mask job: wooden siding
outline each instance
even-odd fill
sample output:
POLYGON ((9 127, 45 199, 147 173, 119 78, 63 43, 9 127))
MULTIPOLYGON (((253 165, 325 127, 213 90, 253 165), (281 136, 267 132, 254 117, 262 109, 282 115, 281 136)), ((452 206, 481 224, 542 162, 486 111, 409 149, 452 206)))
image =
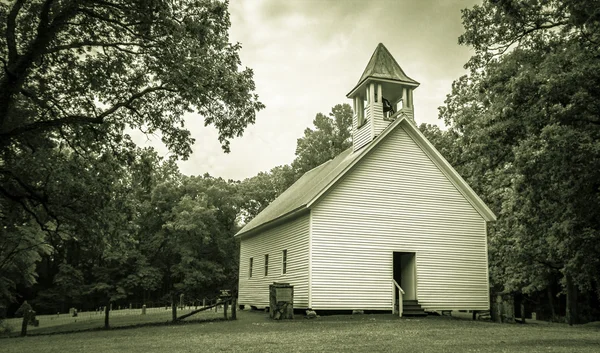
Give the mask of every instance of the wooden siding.
POLYGON ((486 236, 486 223, 481 216, 436 166, 400 125, 366 156, 318 202, 311 208, 311 307, 317 310, 334 309, 347 310, 351 309, 392 310, 393 252, 416 252, 417 296, 420 304, 427 310, 456 309, 487 310, 489 306, 486 236))
POLYGON ((300 308, 308 308, 309 244, 309 215, 308 214, 261 233, 241 239, 240 247, 239 286, 239 304, 261 308, 269 306, 269 285, 275 282, 282 282, 289 283, 294 286, 294 306, 300 308), (287 269, 286 274, 282 274, 283 250, 287 249, 287 269), (264 263, 266 254, 268 254, 269 263, 268 276, 265 276, 264 263), (253 260, 253 275, 249 278, 249 260, 252 256, 253 260))
POLYGON ((387 121, 383 119, 383 104, 380 102, 376 102, 374 103, 373 104, 373 115, 374 137, 378 136, 390 123, 390 121, 387 121))
POLYGON ((370 114, 370 108, 365 111, 365 119, 368 119, 362 126, 357 128, 358 121, 356 115, 354 115, 353 128, 353 151, 356 151, 361 148, 368 144, 372 139, 371 132, 371 128, 372 120, 370 114))

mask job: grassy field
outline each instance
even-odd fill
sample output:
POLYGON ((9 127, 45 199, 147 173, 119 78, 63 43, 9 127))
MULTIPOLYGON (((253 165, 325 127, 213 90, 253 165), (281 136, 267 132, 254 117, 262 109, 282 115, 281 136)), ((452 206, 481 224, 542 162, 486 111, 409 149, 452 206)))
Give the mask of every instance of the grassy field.
MULTIPOLYGON (((73 317, 67 314, 55 315, 39 315, 36 317, 39 321, 39 326, 35 328, 32 324, 28 326, 28 333, 33 335, 62 332, 69 332, 95 329, 104 327, 104 314, 101 312, 80 312, 77 317, 73 317)), ((145 315, 141 315, 141 309, 124 309, 111 311, 109 320, 110 326, 114 328, 138 325, 165 323, 172 320, 172 314, 170 306, 167 310, 163 307, 160 308, 148 308, 145 315)), ((194 315, 193 319, 206 319, 211 320, 223 317, 223 312, 221 308, 217 313, 211 310, 194 315)), ((6 319, 7 324, 12 328, 13 334, 19 335, 21 328, 22 318, 6 319)), ((180 316, 193 311, 195 307, 186 307, 186 309, 178 309, 178 315, 180 316)))
POLYGON ((529 324, 525 325, 478 322, 447 317, 431 317, 415 319, 401 318, 390 315, 331 316, 311 320, 301 319, 284 322, 270 321, 263 312, 239 312, 237 321, 212 322, 88 332, 8 339, 0 340, 1 352, 20 352, 93 352, 268 352, 488 352, 600 352, 600 328, 596 325, 571 327, 561 324, 529 324))

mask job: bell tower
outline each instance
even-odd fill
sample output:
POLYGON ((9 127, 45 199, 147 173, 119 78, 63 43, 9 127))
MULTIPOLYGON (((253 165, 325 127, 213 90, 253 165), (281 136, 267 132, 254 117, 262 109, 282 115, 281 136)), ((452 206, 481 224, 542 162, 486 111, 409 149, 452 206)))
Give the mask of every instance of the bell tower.
POLYGON ((413 91, 420 84, 406 75, 384 45, 379 43, 356 86, 347 94, 347 98, 353 99, 354 114, 353 121, 353 150, 356 151, 369 143, 376 137, 393 121, 402 113, 414 123, 413 91))

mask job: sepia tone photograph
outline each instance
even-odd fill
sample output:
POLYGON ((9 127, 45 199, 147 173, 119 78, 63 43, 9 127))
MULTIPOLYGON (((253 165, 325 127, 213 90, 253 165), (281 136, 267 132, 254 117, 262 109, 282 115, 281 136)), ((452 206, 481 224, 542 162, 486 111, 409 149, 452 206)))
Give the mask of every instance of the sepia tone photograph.
POLYGON ((2 352, 146 352, 600 352, 600 2, 589 0, 0 0, 0 347, 2 352))

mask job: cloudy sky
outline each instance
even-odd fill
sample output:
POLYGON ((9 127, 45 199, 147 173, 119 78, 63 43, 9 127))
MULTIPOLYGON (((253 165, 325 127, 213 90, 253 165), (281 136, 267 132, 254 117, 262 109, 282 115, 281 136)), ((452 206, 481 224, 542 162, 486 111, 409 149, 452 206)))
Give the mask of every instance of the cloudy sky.
MULTIPOLYGON (((208 173, 228 179, 243 179, 282 164, 288 164, 294 159, 296 143, 318 112, 329 113, 335 104, 352 102, 344 96, 355 86, 378 43, 384 43, 406 74, 421 84, 414 94, 415 119, 419 123, 423 122, 440 124, 437 118, 437 109, 450 91, 452 81, 465 73, 463 66, 471 54, 467 47, 459 46, 457 39, 463 30, 459 11, 480 1, 467 0, 230 0, 231 27, 229 40, 242 43, 243 48, 240 54, 243 65, 253 69, 257 92, 266 108, 258 113, 255 124, 247 128, 243 136, 232 141, 230 154, 224 154, 218 144, 216 129, 203 126, 200 117, 189 116, 187 125, 196 140, 193 154, 189 160, 179 163, 183 174, 194 175, 208 173)), ((157 143, 143 138, 138 143, 154 145, 162 154, 167 151, 157 143)))

